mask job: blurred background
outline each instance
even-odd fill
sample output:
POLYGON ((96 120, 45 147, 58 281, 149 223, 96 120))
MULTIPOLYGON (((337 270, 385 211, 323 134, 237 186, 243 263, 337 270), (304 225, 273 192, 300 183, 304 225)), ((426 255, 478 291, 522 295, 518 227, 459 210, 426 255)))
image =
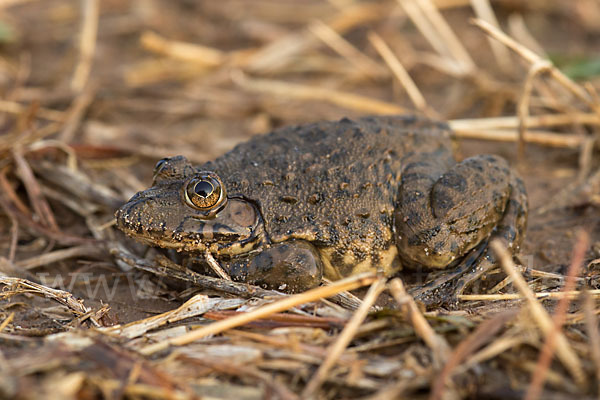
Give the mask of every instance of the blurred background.
MULTIPOLYGON (((343 0, 228 0, 216 1, 104 0, 61 1, 3 0, 0 4, 0 88, 3 100, 0 112, 27 114, 34 129, 58 122, 54 129, 47 128, 43 135, 72 143, 114 147, 152 159, 182 153, 198 163, 225 151, 250 134, 293 123, 377 113, 423 112, 435 118, 453 119, 515 115, 531 63, 488 36, 470 21, 477 16, 501 27, 517 41, 543 57, 548 57, 565 73, 575 80, 586 80, 597 86, 600 69, 600 6, 597 0, 556 1, 474 0, 365 1, 343 0)), ((576 111, 580 101, 567 91, 546 85, 542 78, 535 80, 528 113, 576 111)), ((3 132, 10 131, 5 114, 3 132)))

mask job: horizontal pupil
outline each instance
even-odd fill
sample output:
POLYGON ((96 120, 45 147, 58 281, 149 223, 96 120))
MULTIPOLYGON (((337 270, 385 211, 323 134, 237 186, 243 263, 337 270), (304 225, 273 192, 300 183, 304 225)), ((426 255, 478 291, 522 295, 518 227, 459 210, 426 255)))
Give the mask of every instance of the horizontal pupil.
POLYGON ((214 188, 212 184, 206 181, 199 181, 194 187, 194 192, 200 196, 205 198, 212 194, 214 190, 214 188))

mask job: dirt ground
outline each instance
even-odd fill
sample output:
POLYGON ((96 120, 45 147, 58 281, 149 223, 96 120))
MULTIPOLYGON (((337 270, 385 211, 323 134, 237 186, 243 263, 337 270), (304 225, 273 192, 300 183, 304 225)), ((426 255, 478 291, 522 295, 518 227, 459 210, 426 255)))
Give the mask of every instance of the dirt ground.
MULTIPOLYGON (((600 160, 598 153, 600 111, 600 3, 594 0, 554 1, 492 0, 492 28, 473 19, 490 20, 487 1, 223 0, 219 1, 113 0, 5 0, 0 3, 0 357, 0 398, 369 398, 597 398, 600 394, 599 274, 600 262, 600 160), (114 210, 136 192, 150 186, 154 163, 164 157, 182 154, 197 164, 214 158, 252 135, 291 124, 367 115, 417 113, 448 121, 455 131, 457 158, 488 152, 504 156, 523 177, 529 197, 529 222, 515 271, 542 300, 519 300, 526 292, 499 266, 482 279, 494 284, 476 285, 456 304, 425 308, 392 283, 385 286, 372 276, 349 283, 358 297, 340 297, 334 284, 330 301, 309 297, 262 318, 252 313, 292 298, 250 287, 203 280, 160 260, 160 253, 133 242, 114 227, 114 210), (245 314, 248 320, 224 329, 216 323, 245 314), (194 331, 207 333, 176 341, 194 331), (578 291, 570 297, 559 293, 567 289, 578 291)), ((400 277, 416 285, 406 271, 400 277)))

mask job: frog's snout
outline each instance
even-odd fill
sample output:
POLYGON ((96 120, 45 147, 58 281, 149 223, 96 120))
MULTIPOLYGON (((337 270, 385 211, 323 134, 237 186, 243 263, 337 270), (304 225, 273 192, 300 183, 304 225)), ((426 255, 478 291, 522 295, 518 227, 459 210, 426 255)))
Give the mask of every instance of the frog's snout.
MULTIPOLYGON (((116 224, 118 228, 127 234, 134 236, 142 235, 146 236, 150 235, 154 237, 153 232, 157 227, 153 222, 151 215, 145 208, 147 208, 147 202, 136 200, 137 194, 127 203, 122 206, 115 212, 116 224)), ((165 229, 161 229, 162 232, 165 229)))

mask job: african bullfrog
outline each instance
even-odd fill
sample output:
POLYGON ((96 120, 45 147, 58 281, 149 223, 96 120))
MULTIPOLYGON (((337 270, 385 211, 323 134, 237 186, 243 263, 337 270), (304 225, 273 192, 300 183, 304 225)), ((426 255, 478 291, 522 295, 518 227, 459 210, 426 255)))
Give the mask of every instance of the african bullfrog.
POLYGON ((132 237, 148 244, 185 253, 198 265, 204 263, 208 251, 235 280, 291 292, 299 292, 318 285, 324 277, 334 280, 364 271, 380 271, 389 276, 403 267, 441 269, 455 266, 473 249, 492 235, 503 238, 511 250, 516 251, 522 238, 527 218, 527 200, 523 183, 502 158, 490 155, 475 156, 456 163, 451 150, 451 132, 447 124, 413 116, 375 116, 354 120, 346 119, 287 127, 254 137, 213 161, 195 167, 183 156, 162 159, 156 164, 152 186, 134 196, 116 212, 117 226, 132 237))

